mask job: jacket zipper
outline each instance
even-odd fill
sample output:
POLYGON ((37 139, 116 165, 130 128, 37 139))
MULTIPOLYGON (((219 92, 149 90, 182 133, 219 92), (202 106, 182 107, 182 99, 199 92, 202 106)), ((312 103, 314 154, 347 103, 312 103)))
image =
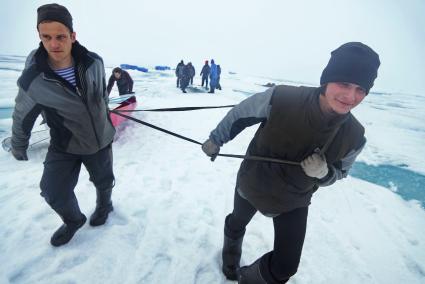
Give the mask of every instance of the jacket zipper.
MULTIPOLYGON (((98 146, 99 150, 100 148, 100 143, 94 124, 93 118, 90 111, 89 110, 86 99, 87 98, 83 97, 83 94, 77 86, 76 88, 76 93, 80 98, 82 101, 90 118, 91 123, 96 139, 98 146)), ((62 87, 66 89, 66 88, 60 81, 53 79, 47 78, 44 74, 43 77, 46 81, 48 81, 56 83, 62 87)), ((81 84, 85 83, 84 82, 80 71, 79 68, 77 69, 81 84)))
MULTIPOLYGON (((95 128, 94 121, 90 111, 88 107, 87 96, 86 94, 81 92, 81 90, 77 87, 76 86, 76 90, 79 95, 82 99, 87 111, 90 118, 91 123, 96 139, 98 146, 99 150, 101 146, 99 138, 95 128)), ((82 66, 78 64, 77 68, 77 72, 79 76, 81 85, 82 85, 84 92, 84 85, 85 83, 83 75, 83 70, 81 70, 82 66)))

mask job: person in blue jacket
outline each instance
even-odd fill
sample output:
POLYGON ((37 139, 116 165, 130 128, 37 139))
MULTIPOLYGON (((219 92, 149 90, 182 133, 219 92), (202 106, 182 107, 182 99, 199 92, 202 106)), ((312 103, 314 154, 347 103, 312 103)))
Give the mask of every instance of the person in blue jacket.
POLYGON ((214 61, 214 59, 211 60, 210 77, 210 91, 207 93, 214 93, 214 91, 217 86, 218 78, 218 70, 217 66, 214 61))

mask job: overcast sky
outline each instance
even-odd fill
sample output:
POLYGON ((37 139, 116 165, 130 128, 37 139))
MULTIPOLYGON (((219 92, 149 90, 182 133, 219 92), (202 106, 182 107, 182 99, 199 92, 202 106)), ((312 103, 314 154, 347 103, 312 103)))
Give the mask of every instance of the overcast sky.
MULTIPOLYGON (((321 73, 333 49, 348 41, 360 41, 372 47, 380 56, 382 63, 374 90, 425 94, 425 0, 299 0, 295 1, 275 0, 221 0, 209 1, 191 0, 167 1, 156 0, 72 1, 56 1, 68 7, 74 19, 74 26, 79 42, 102 56, 107 66, 125 63, 142 66, 167 65, 174 67, 180 59, 193 62, 198 72, 204 60, 213 58, 221 65, 223 70, 306 82, 318 84, 321 73)), ((27 55, 39 42, 36 31, 36 7, 51 1, 0 0, 0 54, 27 55)))

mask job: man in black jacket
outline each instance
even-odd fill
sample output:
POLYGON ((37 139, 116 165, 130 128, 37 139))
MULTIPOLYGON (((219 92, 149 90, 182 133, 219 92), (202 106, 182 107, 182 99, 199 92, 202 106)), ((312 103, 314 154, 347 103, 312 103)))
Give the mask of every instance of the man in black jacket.
POLYGON ((185 65, 184 64, 179 67, 179 69, 180 87, 183 93, 187 93, 186 90, 187 86, 188 87, 190 80, 190 68, 189 64, 185 65))
POLYGON ((181 79, 182 69, 185 65, 183 60, 181 60, 176 67, 175 72, 177 79, 176 84, 178 89, 179 87, 180 89, 180 83, 181 79))
POLYGON ((135 93, 133 91, 133 81, 129 73, 126 71, 118 67, 117 67, 115 68, 114 68, 108 82, 107 89, 108 95, 109 95, 116 80, 118 87, 120 97, 122 95, 123 95, 135 93))
POLYGON ((347 176, 349 170, 366 143, 363 127, 349 111, 361 103, 373 85, 380 63, 379 56, 370 47, 358 42, 351 42, 343 45, 332 52, 329 62, 322 74, 319 88, 284 86, 275 86, 262 93, 254 95, 243 101, 232 109, 211 133, 209 139, 203 144, 202 149, 208 156, 215 157, 223 144, 231 140, 246 127, 257 123, 261 123, 248 148, 246 155, 272 158, 289 161, 296 164, 282 164, 246 159, 242 162, 237 177, 233 212, 224 219, 224 243, 222 253, 223 263, 222 270, 226 277, 233 280, 238 279, 241 284, 285 283, 297 271, 301 255, 307 224, 308 207, 313 194, 319 187, 331 185, 336 181, 347 176), (242 244, 246 226, 257 211, 265 215, 273 218, 275 237, 273 250, 265 254, 251 265, 239 268, 242 244))
POLYGON ((195 69, 192 63, 190 61, 187 65, 188 71, 189 71, 190 85, 193 85, 193 79, 196 73, 195 69))
POLYGON ((42 113, 50 130, 51 141, 44 164, 44 169, 40 184, 41 194, 54 211, 60 216, 64 223, 51 237, 51 245, 60 246, 69 242, 76 232, 86 221, 86 216, 81 213, 74 191, 82 164, 86 167, 95 186, 97 195, 96 208, 90 219, 90 225, 97 226, 105 223, 109 213, 113 210, 111 196, 114 180, 111 146, 115 132, 108 114, 108 94, 106 88, 103 60, 96 54, 89 51, 76 41, 76 34, 73 30, 71 14, 65 7, 57 4, 46 4, 38 8, 37 28, 41 42, 38 48, 28 56, 24 70, 18 81, 19 90, 13 115, 12 138, 12 154, 18 160, 29 160, 26 153, 32 128, 38 115, 42 113))
POLYGON ((200 76, 202 76, 202 85, 203 87, 205 82, 205 86, 207 90, 208 88, 208 80, 210 73, 210 66, 208 64, 208 60, 206 60, 204 65, 201 71, 200 76))
POLYGON ((221 70, 221 66, 219 65, 217 65, 217 76, 218 74, 217 81, 217 87, 215 87, 219 90, 222 90, 220 83, 221 70))

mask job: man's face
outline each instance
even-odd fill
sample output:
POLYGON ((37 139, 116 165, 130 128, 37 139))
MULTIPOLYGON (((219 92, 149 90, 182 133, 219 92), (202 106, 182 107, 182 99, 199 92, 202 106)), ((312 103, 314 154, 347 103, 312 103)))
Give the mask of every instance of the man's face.
POLYGON ((117 80, 121 78, 121 73, 117 72, 114 72, 114 75, 117 80))
POLYGON ((340 82, 334 83, 328 83, 326 89, 325 93, 323 97, 320 101, 321 106, 324 111, 331 113, 344 114, 348 113, 352 109, 356 107, 366 96, 366 92, 363 88, 358 85, 352 83, 340 82))
POLYGON ((47 22, 38 24, 39 37, 48 53, 49 58, 53 64, 61 66, 61 63, 67 62, 70 59, 72 46, 76 39, 76 32, 71 33, 67 27, 61 23, 52 21, 54 22, 47 22))

